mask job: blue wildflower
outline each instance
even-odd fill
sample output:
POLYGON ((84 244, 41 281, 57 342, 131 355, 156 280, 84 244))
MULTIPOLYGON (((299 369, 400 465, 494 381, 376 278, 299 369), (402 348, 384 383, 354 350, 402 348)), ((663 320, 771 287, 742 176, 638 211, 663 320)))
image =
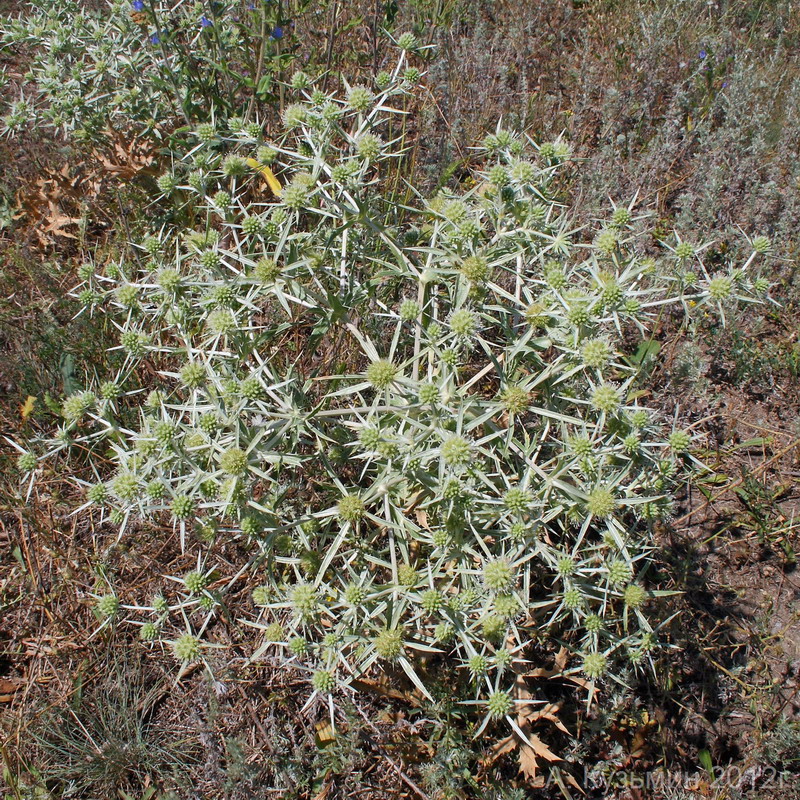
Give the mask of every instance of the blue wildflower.
POLYGON ((159 33, 153 33, 149 38, 149 39, 152 44, 156 45, 160 44, 160 38, 158 34, 159 33))
POLYGON ((278 40, 282 38, 283 38, 283 29, 280 27, 275 27, 273 31, 272 32, 272 38, 278 40))
POLYGON ((701 61, 707 57, 707 53, 705 49, 701 49, 699 53, 699 57, 701 61))
POLYGON ((140 11, 144 10, 144 4, 143 0, 133 0, 132 5, 133 9, 136 11, 140 11))
POLYGON ((204 15, 202 15, 200 19, 200 25, 204 28, 212 26, 213 22, 204 15))

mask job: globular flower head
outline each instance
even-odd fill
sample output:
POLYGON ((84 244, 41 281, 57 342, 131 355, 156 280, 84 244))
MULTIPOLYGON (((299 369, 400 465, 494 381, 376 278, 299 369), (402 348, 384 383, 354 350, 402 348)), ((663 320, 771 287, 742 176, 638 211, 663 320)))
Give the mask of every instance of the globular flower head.
POLYGON ((588 633, 597 633, 601 631, 603 627, 603 620, 598 614, 589 614, 584 621, 584 626, 588 633))
POLYGON ((282 271, 282 266, 277 263, 273 258, 263 257, 257 261, 252 271, 252 277, 261 284, 269 284, 273 282, 278 278, 282 271))
POLYGON ((105 400, 109 401, 117 399, 121 393, 121 388, 115 381, 106 381, 101 384, 99 392, 101 397, 105 400))
POLYGON ((632 577, 632 570, 630 565, 626 562, 617 560, 608 564, 607 569, 608 581, 613 585, 619 585, 628 583, 632 577))
POLYGON ((158 444, 165 446, 171 445, 177 433, 177 429, 175 424, 167 420, 163 420, 156 423, 153 427, 153 435, 158 444))
POLYGON ((176 177, 173 173, 168 172, 161 175, 157 180, 157 184, 160 192, 165 195, 170 196, 179 183, 176 177))
POLYGON ((481 621, 481 633, 487 642, 499 642, 505 634, 508 623, 505 617, 502 617, 498 614, 487 614, 481 621))
POLYGON ((112 488, 115 494, 120 500, 129 501, 135 499, 139 491, 139 482, 137 477, 130 473, 122 473, 115 478, 112 483, 112 488))
POLYGON ((141 358, 145 353, 147 346, 150 342, 150 337, 145 333, 138 331, 125 331, 120 338, 120 343, 124 351, 132 358, 141 358))
POLYGON ((87 499, 91 502, 98 505, 103 505, 108 498, 108 487, 103 483, 97 483, 87 488, 87 499))
POLYGON ((522 414, 531 406, 531 395, 524 387, 515 385, 509 385, 504 388, 499 395, 499 399, 503 407, 511 414, 522 414))
POLYGON ((29 473, 36 469, 37 465, 37 458, 35 454, 31 452, 27 452, 20 454, 17 458, 17 468, 22 473, 29 473))
POLYGON ((420 598, 420 604, 427 613, 432 614, 440 610, 444 604, 444 596, 437 590, 431 589, 424 592, 420 598))
POLYGON ((391 361, 384 359, 380 359, 371 363, 367 368, 365 375, 367 381, 375 388, 381 390, 386 388, 392 384, 396 379, 398 375, 398 369, 391 361))
POLYGON ((392 661, 397 659, 403 653, 403 644, 404 628, 385 628, 376 635, 373 640, 373 644, 378 655, 385 660, 392 661))
POLYGON ((369 88, 362 86, 354 86, 348 91, 346 100, 348 108, 356 111, 363 112, 367 111, 372 104, 374 98, 373 94, 369 88))
POLYGON ((635 583, 631 583, 625 588, 624 595, 624 603, 631 608, 636 609, 641 608, 647 600, 647 591, 639 584, 635 583))
POLYGON ((676 454, 680 454, 686 452, 689 448, 691 444, 691 437, 688 432, 680 430, 675 430, 670 435, 668 439, 668 443, 671 450, 676 454))
POLYGON ((515 582, 515 573, 510 563, 505 559, 497 559, 497 560, 486 562, 483 569, 483 575, 484 583, 489 590, 500 593, 508 592, 512 588, 515 582))
POLYGON ((92 392, 85 391, 75 393, 66 398, 62 406, 62 415, 69 421, 79 421, 94 403, 96 398, 92 392))
POLYGON ((613 493, 608 489, 604 487, 596 487, 589 495, 586 503, 588 512, 593 515, 602 518, 610 517, 616 507, 617 503, 613 493))
POLYGON ((455 631, 451 623, 447 622, 441 622, 436 625, 433 632, 434 640, 441 643, 447 643, 453 640, 455 635, 455 631))
POLYGON ((186 588, 189 593, 194 594, 201 592, 208 584, 208 576, 198 571, 189 571, 185 576, 183 580, 186 588))
POLYGON ((196 362, 189 362, 182 367, 179 374, 181 382, 184 386, 190 389, 196 389, 203 385, 206 379, 206 371, 204 366, 196 362))
POLYGON ((419 318, 421 310, 420 305, 415 300, 407 299, 400 304, 398 311, 400 318, 405 321, 413 321, 419 318))
POLYGON ((487 712, 492 719, 500 719, 510 714, 514 706, 514 701, 508 693, 503 691, 495 691, 490 694, 487 703, 487 712))
POLYGON ((106 618, 110 618, 116 615, 120 606, 119 598, 113 594, 102 596, 97 602, 97 609, 100 615, 106 618))
POLYGON ((510 619, 516 616, 520 610, 520 605, 518 597, 514 594, 500 594, 495 597, 493 606, 494 614, 504 620, 510 619))
POLYGON ((285 109, 283 115, 283 121, 286 128, 290 130, 298 127, 306 123, 309 117, 309 109, 304 103, 297 103, 288 105, 285 109))
POLYGON ((594 244, 600 251, 606 254, 612 254, 617 247, 619 242, 619 235, 617 231, 613 229, 607 229, 602 231, 595 237, 594 244))
POLYGON ((583 597, 580 591, 574 587, 564 591, 563 600, 564 607, 571 610, 578 608, 583 604, 583 597))
POLYGON ((627 435, 623 440, 622 445, 626 453, 632 455, 636 453, 640 450, 641 442, 640 436, 635 432, 627 435))
POLYGON ((517 487, 513 487, 506 492, 503 497, 503 503, 508 510, 518 514, 528 510, 532 502, 531 494, 526 490, 517 487))
POLYGON ((212 204, 217 210, 224 211, 231 205, 232 199, 231 194, 224 190, 220 190, 215 193, 211 199, 212 204))
POLYGON ((344 600, 346 604, 354 608, 360 607, 367 600, 367 591, 365 587, 359 584, 350 584, 345 587, 343 594, 344 600))
POLYGON ((468 465, 472 458, 472 448, 469 441, 458 435, 454 435, 445 439, 442 443, 440 450, 441 456, 444 462, 450 466, 464 466, 468 465))
POLYGON ((556 566, 556 570, 559 576, 563 578, 568 577, 574 574, 577 568, 575 561, 571 556, 565 556, 558 559, 556 566))
POLYGON ((417 48, 417 40, 415 35, 410 32, 405 32, 398 37, 397 42, 397 46, 404 51, 411 51, 417 48))
POLYGON ((207 326, 214 334, 223 335, 227 334, 233 331, 236 326, 236 322, 232 313, 229 309, 219 308, 210 313, 206 321, 207 326))
POLYGON ((311 197, 308 185, 303 182, 297 182, 296 179, 284 187, 281 196, 282 201, 288 208, 295 209, 299 209, 309 205, 311 197))
POLYGON ((612 352, 610 345, 605 340, 599 339, 586 339, 581 347, 580 354, 583 362, 586 366, 597 369, 602 369, 607 365, 611 358, 612 352))
POLYGON ((609 384, 601 384, 594 389, 591 394, 591 403, 594 408, 611 415, 617 411, 622 401, 620 391, 615 387, 609 384))
POLYGON ((337 512, 340 518, 347 522, 353 523, 359 520, 364 516, 365 510, 365 506, 363 501, 358 495, 346 495, 337 503, 337 512))
POLYGON ((681 261, 689 259, 693 257, 695 253, 695 248, 690 242, 681 242, 676 245, 674 251, 676 257, 681 261))
POLYGON ((719 275, 710 280, 708 286, 708 295, 714 300, 718 302, 725 300, 731 296, 733 289, 733 281, 729 276, 719 275))
POLYGON ((219 458, 219 467, 224 473, 235 476, 241 476, 247 471, 248 463, 247 455, 240 447, 231 447, 222 453, 219 458))
POLYGON ((582 669, 584 673, 588 677, 593 680, 600 678, 605 674, 608 665, 607 658, 604 654, 597 652, 586 654, 583 660, 582 669))
POLYGON ((488 672, 489 668, 489 661, 487 657, 481 654, 476 654, 467 659, 467 667, 470 673, 473 678, 479 678, 488 672))
POLYGON ((263 220, 258 214, 247 215, 242 221, 241 226, 244 234, 250 236, 254 236, 262 232, 263 228, 263 220))
POLYGON ((167 600, 161 595, 156 595, 152 601, 153 610, 159 614, 164 614, 168 612, 169 606, 167 600))
POLYGON ((131 284, 124 284, 116 289, 115 296, 118 302, 122 305, 128 308, 134 308, 138 305, 139 293, 139 289, 135 286, 131 284))
POLYGON ((193 499, 186 495, 178 495, 174 497, 171 507, 172 515, 178 520, 187 520, 194 514, 195 506, 193 499))
POLYGON ((319 595, 317 589, 311 584, 298 584, 291 590, 290 599, 293 609, 300 617, 308 617, 314 615, 317 611, 319 600, 319 595))
POLYGON ((180 661, 184 663, 190 663, 198 660, 201 651, 200 640, 189 632, 180 636, 172 642, 172 648, 174 656, 180 661))
POLYGON ((292 76, 290 83, 295 90, 300 91, 308 88, 311 82, 309 77, 304 71, 297 71, 292 76))
POLYGON ((226 156, 222 163, 221 167, 223 174, 227 177, 239 176, 244 175, 247 171, 247 164, 245 158, 232 153, 226 156))
POLYGON ((458 336, 465 337, 470 337, 475 333, 477 326, 477 322, 476 315, 471 311, 467 309, 459 309, 451 315, 449 324, 452 331, 458 336))
POLYGON ((253 589, 251 596, 254 605, 259 606, 268 606, 272 600, 272 593, 270 588, 265 585, 259 585, 253 589))
POLYGON ((630 224, 632 217, 630 210, 625 207, 619 207, 613 211, 611 222, 613 228, 622 228, 630 224))
POLYGON ((381 153, 382 141, 378 136, 370 133, 365 133, 358 137, 356 141, 356 151, 359 157, 369 162, 375 161, 381 153))
POLYGON ((274 148, 267 145, 261 145, 256 152, 256 159, 260 165, 270 165, 275 161, 278 155, 278 151, 274 148))
POLYGON ((330 671, 324 670, 318 670, 312 674, 312 685, 315 691, 325 694, 332 692, 336 686, 336 680, 334 676, 330 671))
POLYGON ((487 260, 483 257, 478 255, 472 255, 465 258, 460 267, 460 272, 471 282, 477 284, 481 284, 485 282, 489 276, 489 268, 487 260))
POLYGON ((212 123, 203 123, 197 127, 196 134, 199 140, 204 143, 208 143, 216 139, 217 135, 217 131, 215 125, 212 123))
POLYGON ((751 244, 754 252, 761 254, 765 254, 771 250, 772 245, 770 239, 766 236, 760 235, 753 238, 751 244))
POLYGON ((301 656, 307 653, 309 649, 309 645, 306 639, 300 636, 296 636, 292 638, 288 642, 289 649, 294 655, 301 656))
POLYGON ((156 624, 152 622, 146 622, 141 626, 139 634, 140 638, 143 642, 149 642, 154 640, 158 635, 158 628, 156 624))
POLYGON ((487 176, 489 182, 496 188, 500 189, 506 186, 509 181, 509 175, 507 170, 502 164, 497 164, 490 169, 487 176))
POLYGON ((397 570, 397 578, 399 586, 411 586, 416 585, 419 579, 419 575, 415 567, 409 564, 401 564, 397 570))
POLYGON ((531 184, 536 181, 538 174, 538 170, 534 164, 525 160, 516 160, 511 167, 510 172, 511 179, 519 183, 531 184))
POLYGON ((424 383, 420 385, 418 397, 421 404, 428 405, 435 405, 441 400, 439 388, 434 383, 424 383))

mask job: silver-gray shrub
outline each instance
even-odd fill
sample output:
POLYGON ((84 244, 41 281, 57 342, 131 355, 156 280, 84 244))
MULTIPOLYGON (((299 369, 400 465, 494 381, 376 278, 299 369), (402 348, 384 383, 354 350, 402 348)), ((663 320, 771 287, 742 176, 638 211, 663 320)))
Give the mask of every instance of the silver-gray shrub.
POLYGON ((702 261, 702 246, 677 239, 656 260, 641 254, 647 223, 632 204, 616 207, 593 229, 572 229, 570 209, 555 199, 559 172, 572 158, 564 141, 539 145, 499 128, 478 147, 484 163, 467 191, 443 192, 430 199, 398 191, 406 55, 376 88, 348 87, 341 98, 307 87, 285 111, 286 133, 257 152, 233 136, 196 137, 167 190, 193 226, 159 229, 136 244, 137 258, 85 267, 74 293, 86 303, 83 314, 111 314, 119 327, 119 371, 63 402, 63 427, 19 457, 29 483, 42 459, 72 451, 96 453, 96 484, 82 484, 88 508, 110 520, 121 538, 134 518, 158 521, 197 557, 197 569, 175 580, 175 593, 152 600, 113 586, 122 603, 100 597, 106 620, 138 625, 148 647, 168 642, 179 662, 203 659, 227 592, 248 581, 254 601, 241 622, 264 633, 252 657, 281 656, 307 667, 314 691, 325 693, 389 662, 403 670, 427 694, 418 656, 437 657, 468 675, 489 718, 509 715, 510 659, 523 656, 532 639, 568 644, 572 667, 596 681, 651 664, 662 621, 647 616, 654 522, 671 515, 671 487, 693 469, 691 433, 667 426, 656 408, 648 408, 622 341, 642 337, 667 306, 689 314, 717 314, 766 290, 756 271, 769 243, 755 238, 745 262, 711 275, 702 261), (228 574, 215 561, 214 540, 237 540, 249 557, 228 574), (266 187, 264 166, 284 184, 278 198, 266 187))

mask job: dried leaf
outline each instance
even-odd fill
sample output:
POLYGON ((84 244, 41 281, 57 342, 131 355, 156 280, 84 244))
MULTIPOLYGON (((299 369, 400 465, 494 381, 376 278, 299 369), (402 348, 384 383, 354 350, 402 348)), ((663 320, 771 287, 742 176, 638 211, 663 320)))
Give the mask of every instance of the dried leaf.
POLYGON ((282 191, 282 187, 280 182, 268 166, 260 164, 256 159, 249 158, 245 160, 247 164, 261 173, 275 196, 280 198, 282 191))
POLYGON ((390 677, 383 675, 376 679, 361 678, 352 682, 353 688, 362 691, 370 692, 388 698, 402 701, 416 707, 421 706, 424 698, 418 690, 412 692, 406 691, 402 691, 393 687, 390 683, 390 677))
POLYGON ((561 761, 560 757, 555 754, 534 734, 527 734, 528 742, 520 741, 519 764, 519 769, 528 779, 536 779, 539 766, 539 758, 552 762, 561 761))
POLYGON ((9 680, 4 678, 0 678, 0 703, 8 703, 12 702, 14 695, 21 687, 21 683, 9 680))
POLYGON ((30 416, 34 409, 36 398, 35 396, 31 396, 29 395, 26 400, 24 404, 21 405, 20 410, 20 415, 22 419, 23 423, 27 421, 28 417, 30 416))
POLYGON ((316 742, 319 747, 323 747, 331 742, 335 741, 336 735, 328 719, 316 722, 315 729, 315 734, 316 742))

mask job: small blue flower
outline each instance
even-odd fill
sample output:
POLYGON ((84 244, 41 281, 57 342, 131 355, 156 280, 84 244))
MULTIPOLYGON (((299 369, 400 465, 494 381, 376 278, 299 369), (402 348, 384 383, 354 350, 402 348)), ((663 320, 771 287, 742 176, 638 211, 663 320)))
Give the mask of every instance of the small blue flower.
POLYGON ((144 4, 143 0, 133 0, 132 5, 133 9, 136 11, 140 11, 144 10, 144 4))
POLYGON ((256 10, 254 9, 256 8, 254 3, 250 2, 247 5, 247 10, 252 11, 256 10))
POLYGON ((701 61, 707 57, 707 53, 705 49, 701 49, 699 53, 699 57, 701 61))
POLYGON ((200 19, 200 23, 201 27, 206 28, 212 26, 213 22, 204 15, 202 15, 200 19))
POLYGON ((160 44, 160 38, 158 34, 159 33, 154 33, 149 37, 149 41, 153 44, 156 45, 160 44))
POLYGON ((282 38, 283 38, 283 29, 280 27, 275 27, 273 31, 272 32, 272 38, 278 40, 282 38))

